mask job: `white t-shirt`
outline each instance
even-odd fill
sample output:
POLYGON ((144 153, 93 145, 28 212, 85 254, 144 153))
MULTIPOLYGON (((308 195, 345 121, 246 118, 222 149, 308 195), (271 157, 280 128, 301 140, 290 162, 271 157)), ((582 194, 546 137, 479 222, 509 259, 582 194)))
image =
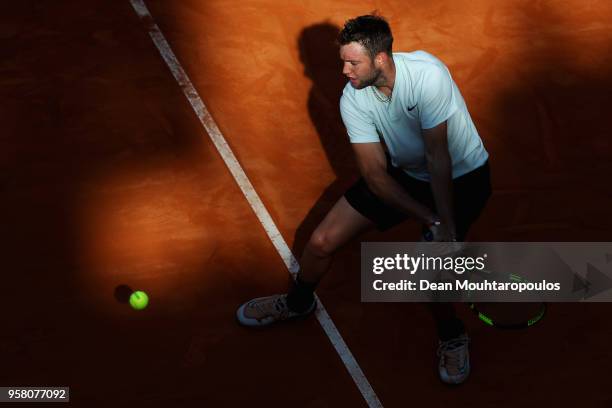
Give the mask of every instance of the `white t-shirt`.
POLYGON ((340 109, 351 143, 361 143, 380 142, 381 135, 389 151, 393 165, 401 168, 410 175, 420 180, 429 181, 424 144, 421 129, 430 129, 447 120, 447 137, 452 166, 452 177, 456 178, 473 170, 485 163, 488 155, 470 116, 464 101, 446 66, 434 56, 423 51, 417 51, 409 53, 394 53, 393 58, 396 69, 396 75, 391 102, 382 102, 378 97, 385 97, 372 86, 357 90, 347 83, 340 101, 340 109))

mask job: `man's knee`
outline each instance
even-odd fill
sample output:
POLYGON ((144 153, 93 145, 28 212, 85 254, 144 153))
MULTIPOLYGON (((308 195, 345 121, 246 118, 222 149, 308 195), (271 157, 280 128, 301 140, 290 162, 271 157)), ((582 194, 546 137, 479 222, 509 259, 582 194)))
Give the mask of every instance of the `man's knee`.
POLYGON ((332 255, 336 250, 338 245, 334 241, 330 232, 326 230, 320 229, 316 229, 313 233, 310 238, 308 243, 306 249, 316 256, 321 257, 327 257, 332 255))

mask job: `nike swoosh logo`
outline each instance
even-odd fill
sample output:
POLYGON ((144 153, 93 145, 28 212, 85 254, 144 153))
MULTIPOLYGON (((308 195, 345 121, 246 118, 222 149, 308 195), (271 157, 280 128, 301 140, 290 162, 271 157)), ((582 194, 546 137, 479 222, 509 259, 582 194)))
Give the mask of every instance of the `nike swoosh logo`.
POLYGON ((416 109, 417 104, 416 104, 412 107, 408 107, 407 110, 410 111, 412 111, 415 107, 416 109))

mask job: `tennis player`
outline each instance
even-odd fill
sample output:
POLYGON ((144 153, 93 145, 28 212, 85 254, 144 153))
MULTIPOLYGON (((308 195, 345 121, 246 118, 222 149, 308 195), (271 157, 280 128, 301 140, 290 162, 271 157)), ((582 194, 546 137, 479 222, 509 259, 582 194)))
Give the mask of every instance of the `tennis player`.
MULTIPOLYGON (((311 235, 300 260, 301 270, 288 293, 254 299, 240 306, 237 312, 238 321, 245 326, 264 326, 289 319, 306 316, 315 310, 314 290, 328 269, 333 255, 340 247, 361 233, 374 227, 384 231, 412 216, 424 224, 424 237, 435 242, 464 241, 469 228, 481 213, 491 193, 488 156, 460 92, 446 66, 439 59, 426 52, 392 53, 393 37, 388 23, 381 16, 365 15, 347 21, 339 35, 340 55, 343 62, 343 73, 348 80, 340 102, 340 110, 362 176, 338 201, 311 235)), ((468 336, 452 305, 447 303, 431 303, 431 310, 437 325, 438 337, 439 374, 443 382, 456 384, 464 382, 470 373, 468 336)))

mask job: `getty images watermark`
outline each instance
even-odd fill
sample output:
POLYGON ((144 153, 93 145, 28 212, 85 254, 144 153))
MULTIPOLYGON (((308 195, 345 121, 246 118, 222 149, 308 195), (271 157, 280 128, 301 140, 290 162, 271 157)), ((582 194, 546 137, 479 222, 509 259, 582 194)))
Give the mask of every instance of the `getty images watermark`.
POLYGON ((361 288, 362 300, 367 302, 432 301, 497 302, 501 301, 522 302, 545 301, 549 302, 596 301, 603 302, 612 301, 612 243, 595 242, 591 243, 455 243, 404 242, 400 243, 363 243, 361 259, 362 284, 361 288))

